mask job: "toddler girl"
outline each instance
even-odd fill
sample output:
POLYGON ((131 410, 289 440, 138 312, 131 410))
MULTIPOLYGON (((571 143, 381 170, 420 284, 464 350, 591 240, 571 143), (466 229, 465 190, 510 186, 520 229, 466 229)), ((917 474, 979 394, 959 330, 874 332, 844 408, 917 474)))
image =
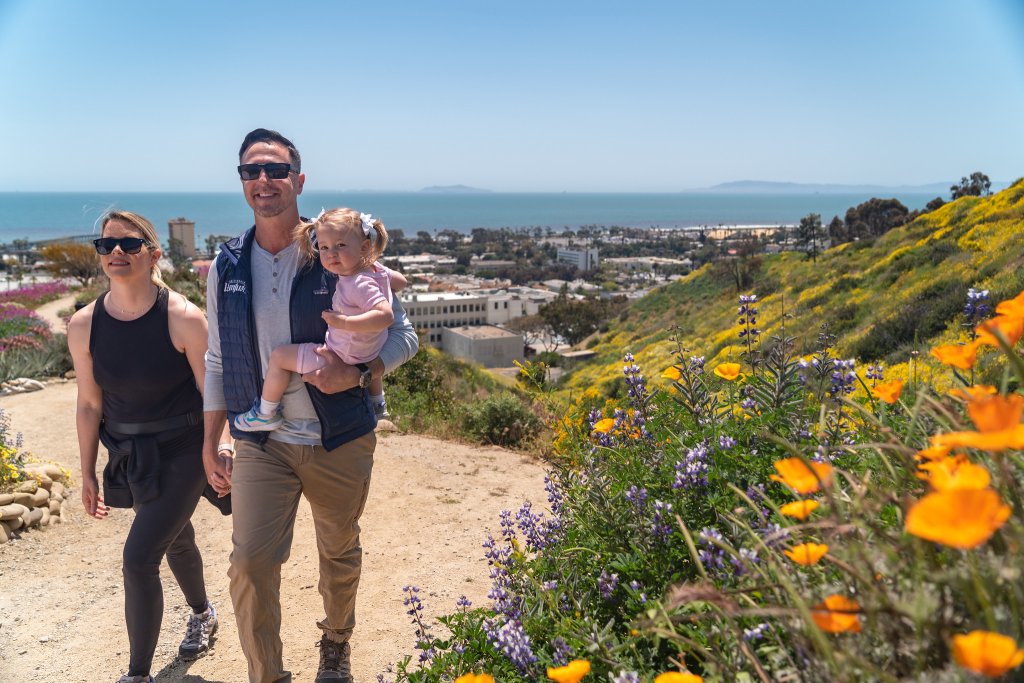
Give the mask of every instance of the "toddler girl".
MULTIPOLYGON (((408 284, 404 276, 377 263, 389 239, 382 222, 347 207, 324 211, 310 223, 302 223, 295 229, 293 237, 308 259, 319 257, 325 269, 339 276, 333 299, 333 308, 321 313, 328 326, 324 346, 311 343, 284 345, 273 349, 265 379, 262 395, 248 412, 235 416, 234 425, 242 431, 273 431, 284 422, 279 403, 289 383, 291 371, 303 374, 323 367, 325 362, 315 351, 327 347, 349 365, 366 363, 376 358, 387 337, 387 330, 394 320, 392 308, 392 289, 399 290, 408 284), (316 235, 316 244, 310 239, 314 230, 316 235)), ((371 402, 378 417, 387 416, 382 379, 372 379, 369 388, 371 402)))

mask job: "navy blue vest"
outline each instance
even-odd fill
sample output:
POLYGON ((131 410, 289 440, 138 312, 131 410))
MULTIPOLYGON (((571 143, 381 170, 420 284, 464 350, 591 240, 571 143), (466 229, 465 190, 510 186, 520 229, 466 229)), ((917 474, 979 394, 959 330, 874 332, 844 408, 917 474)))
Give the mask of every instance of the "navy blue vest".
MULTIPOLYGON (((231 431, 234 438, 264 443, 269 436, 266 432, 243 432, 234 428, 233 416, 247 411, 262 391, 263 378, 252 307, 252 283, 251 250, 255 234, 255 227, 223 244, 215 264, 218 275, 218 323, 220 336, 224 392, 231 431)), ((292 283, 289 308, 291 343, 324 343, 327 326, 320 313, 331 308, 337 277, 322 267, 318 258, 300 269, 292 283)), ((334 394, 325 394, 307 382, 306 387, 320 424, 322 445, 329 450, 373 431, 377 422, 366 390, 358 387, 334 394)))

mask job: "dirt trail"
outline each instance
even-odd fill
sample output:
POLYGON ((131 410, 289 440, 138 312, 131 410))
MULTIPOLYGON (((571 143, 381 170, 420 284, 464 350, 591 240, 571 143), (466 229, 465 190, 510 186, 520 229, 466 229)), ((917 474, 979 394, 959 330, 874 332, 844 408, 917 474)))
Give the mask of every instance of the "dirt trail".
POLYGON ((73 307, 76 298, 76 294, 70 294, 40 306, 35 311, 37 315, 49 324, 54 333, 66 334, 67 330, 65 321, 59 314, 59 312, 73 307))
MULTIPOLYGON (((485 604, 490 577, 480 547, 488 529, 497 530, 500 509, 517 509, 526 498, 538 505, 545 501, 542 465, 499 448, 465 446, 417 436, 392 433, 379 436, 370 496, 362 522, 364 562, 353 647, 353 669, 357 683, 370 683, 389 664, 414 651, 413 629, 402 605, 402 586, 417 584, 429 615, 451 612, 463 593, 477 605, 485 604)), ((118 509, 104 522, 86 518, 75 490, 65 507, 65 523, 48 529, 24 534, 22 539, 0 547, 0 682, 25 681, 103 683, 116 680, 126 670, 128 647, 124 626, 120 552, 133 513, 118 509)), ((165 563, 162 570, 165 594, 165 615, 153 672, 158 681, 240 683, 246 681, 246 667, 238 642, 226 578, 232 523, 203 500, 193 519, 204 556, 209 593, 220 614, 220 635, 211 654, 192 663, 175 662, 188 611, 165 563)), ((316 672, 318 631, 314 622, 322 616, 314 533, 308 506, 304 500, 299 509, 291 557, 284 567, 282 584, 285 660, 297 683, 312 681, 316 672)), ((23 432, 26 448, 41 458, 69 465, 77 482, 80 478, 74 422, 75 384, 68 381, 31 394, 0 397, 0 407, 11 416, 13 430, 23 432)))

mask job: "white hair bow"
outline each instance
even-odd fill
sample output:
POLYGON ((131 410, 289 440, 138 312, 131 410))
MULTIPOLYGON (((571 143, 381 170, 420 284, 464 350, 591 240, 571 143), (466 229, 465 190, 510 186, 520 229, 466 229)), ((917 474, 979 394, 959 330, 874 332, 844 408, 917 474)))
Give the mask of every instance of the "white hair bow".
POLYGON ((377 232, 373 227, 372 214, 360 213, 361 224, 364 235, 370 239, 373 244, 377 239, 377 232))

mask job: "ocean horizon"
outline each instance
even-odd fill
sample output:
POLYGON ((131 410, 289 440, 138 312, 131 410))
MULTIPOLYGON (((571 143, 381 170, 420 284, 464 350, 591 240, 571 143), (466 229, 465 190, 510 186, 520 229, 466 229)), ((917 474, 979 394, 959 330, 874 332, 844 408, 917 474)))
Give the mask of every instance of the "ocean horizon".
MULTIPOLYGON (((449 230, 467 234, 475 228, 550 229, 556 232, 585 226, 673 228, 768 225, 793 225, 809 213, 819 213, 826 225, 834 215, 844 216, 846 210, 872 197, 867 194, 590 193, 474 193, 306 191, 299 198, 300 213, 313 217, 323 208, 348 206, 381 218, 389 230, 402 230, 406 236, 449 230)), ((195 222, 197 247, 210 235, 235 235, 252 225, 252 214, 240 192, 184 193, 112 192, 0 192, 0 245, 18 239, 39 240, 98 233, 98 219, 111 208, 135 211, 153 222, 162 238, 166 240, 168 220, 181 217, 195 222)), ((912 210, 923 208, 935 195, 914 193, 891 194, 912 210)))

